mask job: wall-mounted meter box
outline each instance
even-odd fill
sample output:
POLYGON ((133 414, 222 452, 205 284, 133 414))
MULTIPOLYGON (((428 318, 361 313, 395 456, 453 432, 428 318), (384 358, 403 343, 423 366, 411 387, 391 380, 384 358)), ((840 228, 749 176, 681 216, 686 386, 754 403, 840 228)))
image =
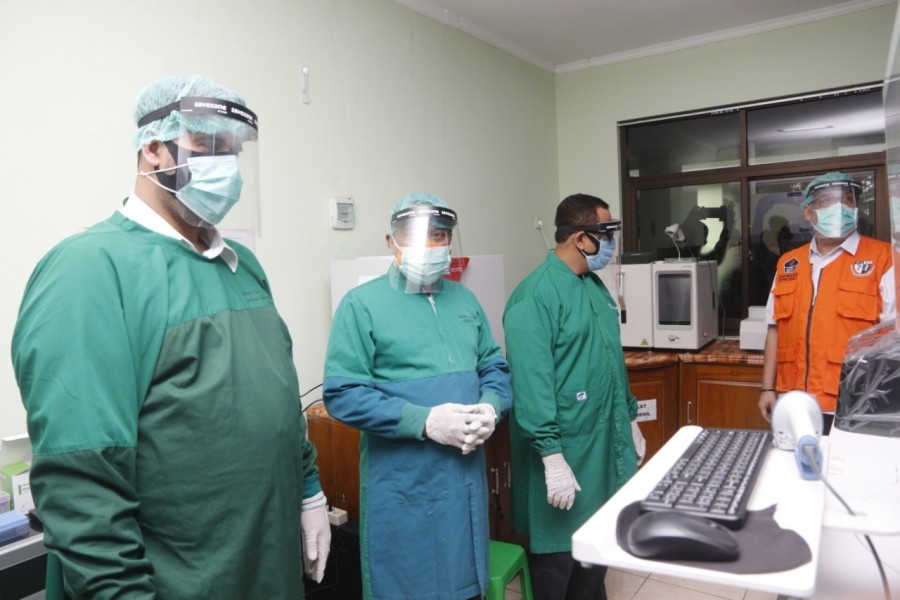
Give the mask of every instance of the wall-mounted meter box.
POLYGON ((355 211, 354 202, 352 198, 348 196, 333 196, 330 203, 331 209, 331 214, 332 228, 338 230, 354 229, 355 223, 355 211))

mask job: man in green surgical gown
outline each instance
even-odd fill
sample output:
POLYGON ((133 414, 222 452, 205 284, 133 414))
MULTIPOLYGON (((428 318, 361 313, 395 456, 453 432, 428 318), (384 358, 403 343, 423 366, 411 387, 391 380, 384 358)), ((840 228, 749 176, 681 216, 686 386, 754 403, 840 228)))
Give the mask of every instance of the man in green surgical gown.
POLYGON ((479 301, 464 285, 442 277, 451 265, 451 247, 459 241, 456 213, 441 199, 428 193, 412 193, 400 199, 391 210, 391 229, 385 240, 394 258, 386 274, 353 288, 341 301, 335 313, 325 366, 324 402, 331 416, 360 430, 360 540, 364 597, 368 600, 467 600, 483 596, 489 580, 488 493, 483 442, 493 433, 497 420, 508 412, 511 401, 508 364, 491 334, 489 323, 479 301))
POLYGON ((515 288, 507 304, 503 322, 515 398, 510 425, 513 491, 513 527, 530 538, 529 564, 536 600, 573 600, 606 598, 604 589, 605 567, 583 567, 571 557, 571 535, 637 471, 637 447, 644 442, 636 425, 637 403, 630 391, 619 334, 617 305, 595 272, 607 265, 615 250, 614 233, 622 224, 612 219, 607 203, 596 197, 579 194, 565 198, 556 209, 556 246, 541 264, 515 288))
POLYGON ((61 242, 41 260, 28 282, 13 339, 12 355, 33 448, 31 483, 48 550, 47 598, 229 600, 302 598, 301 533, 306 574, 321 581, 330 545, 330 530, 313 446, 307 439, 288 330, 276 310, 266 275, 249 249, 222 238, 216 227, 236 201, 252 202, 258 121, 238 94, 200 76, 174 76, 152 83, 139 94, 135 105, 137 172, 133 191, 109 219, 61 242))

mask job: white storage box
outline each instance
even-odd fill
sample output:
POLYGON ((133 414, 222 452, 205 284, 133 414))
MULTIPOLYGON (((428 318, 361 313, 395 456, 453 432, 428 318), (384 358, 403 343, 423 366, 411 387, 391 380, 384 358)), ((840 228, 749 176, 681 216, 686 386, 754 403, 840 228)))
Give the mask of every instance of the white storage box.
POLYGON ((741 321, 740 326, 740 338, 739 345, 741 349, 748 350, 763 350, 765 345, 765 339, 767 334, 768 326, 766 322, 764 306, 750 306, 748 310, 748 318, 741 321))

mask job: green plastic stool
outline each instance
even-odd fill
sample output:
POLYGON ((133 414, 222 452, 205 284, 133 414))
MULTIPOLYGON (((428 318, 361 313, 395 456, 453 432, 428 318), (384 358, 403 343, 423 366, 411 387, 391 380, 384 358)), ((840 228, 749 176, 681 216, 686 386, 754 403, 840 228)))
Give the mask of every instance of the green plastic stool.
POLYGON ((504 600, 506 587, 517 575, 521 575, 520 580, 521 596, 522 600, 533 600, 529 569, 525 552, 521 546, 513 544, 491 540, 489 550, 490 577, 487 592, 487 600, 504 600))

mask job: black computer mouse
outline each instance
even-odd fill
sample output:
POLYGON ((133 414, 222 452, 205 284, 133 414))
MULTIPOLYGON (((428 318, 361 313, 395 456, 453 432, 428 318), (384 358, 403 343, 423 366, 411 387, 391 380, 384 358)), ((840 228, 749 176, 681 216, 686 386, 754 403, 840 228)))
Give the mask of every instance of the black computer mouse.
POLYGON ((706 518, 678 511, 653 511, 641 515, 634 520, 627 531, 627 540, 632 554, 641 558, 669 560, 710 561, 724 562, 736 560, 739 556, 739 546, 733 534, 723 526, 706 518))

